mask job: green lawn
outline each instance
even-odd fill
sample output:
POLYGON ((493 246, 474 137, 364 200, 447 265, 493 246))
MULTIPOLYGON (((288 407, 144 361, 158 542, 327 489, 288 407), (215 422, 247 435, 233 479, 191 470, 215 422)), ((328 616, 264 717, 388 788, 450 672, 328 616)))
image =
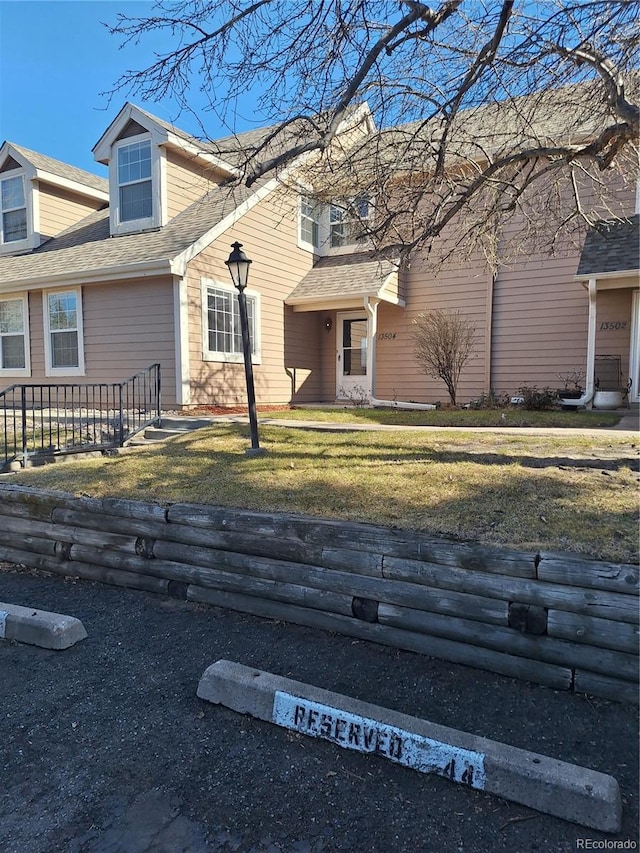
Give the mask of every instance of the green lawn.
POLYGON ((165 444, 111 458, 87 460, 26 470, 3 479, 8 483, 22 483, 79 494, 124 496, 147 501, 187 501, 366 521, 514 547, 568 550, 615 561, 638 562, 638 446, 629 438, 607 435, 588 436, 435 430, 424 431, 323 432, 262 425, 259 439, 268 452, 263 457, 247 458, 248 428, 240 425, 222 424, 185 435, 165 444))

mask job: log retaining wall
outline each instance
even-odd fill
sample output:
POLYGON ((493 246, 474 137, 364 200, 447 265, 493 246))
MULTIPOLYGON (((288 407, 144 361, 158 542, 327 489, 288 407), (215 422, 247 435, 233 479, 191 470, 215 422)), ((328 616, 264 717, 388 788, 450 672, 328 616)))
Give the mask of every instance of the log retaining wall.
POLYGON ((638 566, 589 561, 566 554, 506 550, 437 538, 421 533, 362 524, 190 504, 163 505, 108 498, 97 499, 2 485, 0 489, 0 559, 34 568, 154 592, 333 631, 551 686, 624 701, 638 701, 638 566))

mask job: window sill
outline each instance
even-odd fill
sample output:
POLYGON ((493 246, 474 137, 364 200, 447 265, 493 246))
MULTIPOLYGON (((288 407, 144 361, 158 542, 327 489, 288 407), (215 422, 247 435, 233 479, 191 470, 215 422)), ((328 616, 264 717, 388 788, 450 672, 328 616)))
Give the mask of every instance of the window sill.
MULTIPOLYGON (((243 354, 229 353, 224 353, 204 352, 202 358, 202 360, 206 362, 212 362, 244 365, 244 358, 243 354)), ((257 365, 261 364, 261 356, 258 352, 252 355, 252 364, 257 365)))

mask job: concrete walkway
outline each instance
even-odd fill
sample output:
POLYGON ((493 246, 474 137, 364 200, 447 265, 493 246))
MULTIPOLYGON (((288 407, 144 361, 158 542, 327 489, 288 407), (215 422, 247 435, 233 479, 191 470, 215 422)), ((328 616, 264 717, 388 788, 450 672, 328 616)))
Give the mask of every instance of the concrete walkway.
MULTIPOLYGON (((358 431, 414 431, 421 432, 446 430, 456 432, 467 432, 541 435, 539 434, 576 435, 611 434, 619 437, 621 433, 626 433, 631 437, 639 434, 640 424, 638 407, 623 410, 619 423, 609 428, 579 428, 495 426, 482 427, 470 426, 416 426, 381 424, 362 422, 331 422, 282 418, 265 414, 258 417, 259 425, 277 426, 333 432, 358 431)), ((207 417, 185 415, 162 417, 162 429, 186 430, 199 428, 219 423, 230 423, 249 424, 248 415, 233 414, 207 417)))

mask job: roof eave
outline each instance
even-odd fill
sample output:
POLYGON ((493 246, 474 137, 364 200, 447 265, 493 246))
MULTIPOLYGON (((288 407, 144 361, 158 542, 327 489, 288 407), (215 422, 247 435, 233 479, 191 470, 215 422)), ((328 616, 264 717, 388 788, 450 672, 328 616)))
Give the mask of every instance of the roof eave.
POLYGON ((18 291, 53 288, 64 285, 90 284, 123 279, 146 278, 156 275, 184 275, 182 268, 167 257, 150 261, 116 265, 72 272, 64 272, 47 275, 27 277, 0 282, 0 292, 4 293, 18 291))

